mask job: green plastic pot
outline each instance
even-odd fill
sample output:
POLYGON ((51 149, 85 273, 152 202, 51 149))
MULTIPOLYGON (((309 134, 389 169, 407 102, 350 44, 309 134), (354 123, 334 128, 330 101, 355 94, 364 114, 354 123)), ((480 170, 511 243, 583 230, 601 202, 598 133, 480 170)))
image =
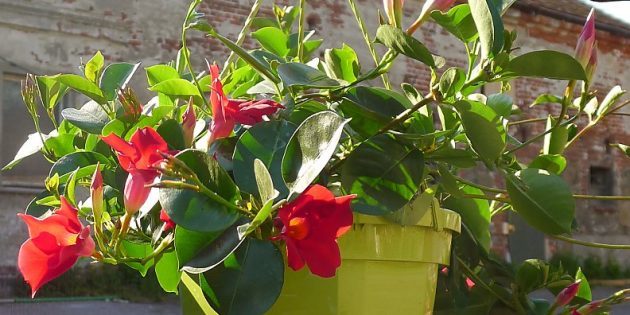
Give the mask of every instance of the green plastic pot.
POLYGON ((460 232, 461 220, 457 213, 443 209, 434 200, 435 211, 428 210, 412 225, 403 226, 376 216, 355 215, 354 227, 338 241, 341 251, 342 263, 334 278, 325 279, 314 276, 305 268, 297 272, 287 268, 285 274, 285 280, 281 295, 268 314, 277 315, 328 314, 360 314, 364 315, 377 314, 432 314, 437 284, 438 265, 449 265, 452 234, 460 232))

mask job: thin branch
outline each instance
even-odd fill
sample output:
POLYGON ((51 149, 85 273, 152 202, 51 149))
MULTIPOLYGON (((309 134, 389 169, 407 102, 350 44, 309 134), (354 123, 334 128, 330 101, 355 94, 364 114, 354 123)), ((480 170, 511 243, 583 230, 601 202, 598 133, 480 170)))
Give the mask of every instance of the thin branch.
POLYGON ((611 249, 619 249, 626 250, 630 249, 630 245, 624 245, 610 244, 591 242, 579 240, 564 236, 560 235, 548 235, 549 237, 575 244, 588 247, 600 248, 611 249))

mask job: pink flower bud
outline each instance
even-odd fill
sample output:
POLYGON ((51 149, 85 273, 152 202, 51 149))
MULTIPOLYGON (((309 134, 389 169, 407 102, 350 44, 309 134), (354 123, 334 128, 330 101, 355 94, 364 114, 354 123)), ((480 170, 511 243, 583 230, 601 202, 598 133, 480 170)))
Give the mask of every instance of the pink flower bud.
POLYGON ((436 10, 443 11, 447 10, 454 4, 455 0, 427 0, 423 6, 420 14, 416 21, 406 30, 407 34, 413 34, 422 24, 429 16, 431 12, 436 10))
POLYGON ((197 118, 196 119, 196 114, 191 100, 188 104, 187 109, 183 116, 183 124, 182 124, 184 139, 186 147, 190 147, 192 144, 194 136, 194 130, 197 118))
POLYGON ((603 306, 603 300, 596 300, 584 305, 575 311, 575 315, 589 315, 591 314, 598 309, 603 306))
POLYGON ((90 188, 92 207, 95 220, 95 223, 99 223, 102 215, 103 207, 103 179, 100 170, 100 162, 97 166, 92 179, 90 188))
POLYGON ((591 58, 592 52, 594 50, 596 33, 595 32, 595 12, 593 8, 589 14, 583 28, 578 40, 575 52, 575 56, 577 60, 581 63, 584 68, 586 68, 591 58))
POLYGON ((579 280, 565 288, 558 294, 556 298, 555 305, 560 306, 564 306, 568 304, 577 294, 578 293, 581 280, 579 280))
POLYGON ((596 69, 598 61, 597 46, 597 44, 595 44, 592 51, 589 61, 585 69, 587 80, 590 81, 592 79, 596 69))
POLYGON ((389 21, 389 24, 398 27, 402 26, 402 13, 404 2, 404 0, 383 0, 384 10, 387 17, 389 21))
POLYGON ((152 188, 145 186, 153 183, 155 176, 154 172, 135 171, 129 173, 124 189, 124 200, 126 212, 131 215, 136 213, 146 201, 152 188))
POLYGON ((468 290, 472 290, 472 289, 476 284, 473 280, 467 277, 466 276, 465 283, 466 281, 466 285, 468 289, 468 290))

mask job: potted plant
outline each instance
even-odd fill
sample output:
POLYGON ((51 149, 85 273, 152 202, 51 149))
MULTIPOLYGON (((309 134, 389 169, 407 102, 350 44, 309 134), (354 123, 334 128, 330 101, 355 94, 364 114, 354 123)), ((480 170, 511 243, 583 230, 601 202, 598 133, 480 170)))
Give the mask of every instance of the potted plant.
MULTIPOLYGON (((542 314, 573 310, 583 315, 624 300, 625 290, 605 300, 591 302, 590 290, 584 274, 571 275, 541 260, 528 260, 516 269, 490 256, 490 217, 505 211, 515 211, 533 227, 555 238, 588 246, 625 249, 629 246, 582 242, 566 236, 573 230, 575 198, 602 198, 598 196, 574 195, 561 175, 567 164, 562 152, 588 130, 629 103, 618 99, 626 92, 616 87, 600 102, 590 88, 597 60, 593 15, 589 16, 574 56, 547 50, 519 54, 514 45, 516 33, 504 30, 500 17, 514 1, 473 0, 453 7, 453 0, 428 1, 409 28, 403 29, 401 0, 385 0, 384 14, 376 34, 369 34, 353 0, 348 1, 376 66, 361 65, 353 48, 344 44, 341 48, 321 49, 322 42, 305 29, 305 0, 292 7, 273 6, 274 17, 256 17, 263 0, 256 0, 235 42, 217 33, 197 10, 200 0, 190 4, 182 29, 182 48, 173 62, 145 67, 148 86, 155 96, 144 105, 128 85, 140 64, 112 63, 106 66, 99 52, 82 66, 82 75, 26 76, 21 93, 37 129, 6 169, 32 153, 41 152, 53 164, 45 188, 19 215, 29 228, 29 238, 21 247, 17 265, 34 292, 70 268, 80 256, 111 264, 125 264, 143 274, 154 272, 166 292, 181 292, 184 314, 336 314, 432 314, 438 281, 437 313, 480 312, 503 308, 508 312, 542 314), (535 102, 558 104, 558 114, 549 114, 544 132, 522 142, 509 135, 510 127, 542 120, 518 120, 522 113, 506 93, 511 80, 520 77, 539 77, 568 81, 564 96, 542 95, 535 102), (467 68, 449 67, 412 35, 429 18, 461 41, 468 53, 467 68), (200 73, 193 66, 186 40, 189 31, 200 31, 224 44, 230 51, 221 68, 213 61, 200 73), (393 63, 404 56, 425 65, 431 74, 430 85, 420 88, 404 82, 398 89, 387 77, 393 63), (506 188, 488 187, 460 177, 460 170, 481 166, 503 178, 506 188), (81 107, 64 109, 59 124, 53 114, 60 98, 71 89, 91 99, 81 107), (545 141, 542 151, 530 164, 523 164, 516 152, 536 141, 545 141), (543 287, 559 294, 555 302, 533 301, 526 294, 543 287), (56 129, 47 133, 40 129, 37 108, 43 105, 56 129), (489 95, 477 93, 482 86, 495 82, 501 84, 501 93, 489 95), (251 51, 241 47, 248 35, 259 45, 251 51), (576 120, 585 116, 589 123, 576 132, 576 120), (81 198, 80 189, 89 190, 89 198, 81 198), (460 232, 452 252, 450 240, 460 232), (315 51, 323 51, 323 58, 313 58, 315 51), (376 45, 387 51, 378 55, 376 45)), ((628 146, 617 144, 628 155, 628 146)))

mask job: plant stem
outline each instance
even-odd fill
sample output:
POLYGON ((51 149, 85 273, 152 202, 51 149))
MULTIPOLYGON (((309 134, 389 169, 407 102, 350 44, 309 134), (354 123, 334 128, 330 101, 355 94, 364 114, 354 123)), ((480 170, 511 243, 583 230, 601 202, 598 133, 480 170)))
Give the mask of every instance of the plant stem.
POLYGON ((174 236, 172 232, 164 238, 156 249, 150 254, 142 259, 140 262, 143 265, 150 261, 152 259, 159 255, 165 250, 171 246, 174 240, 174 236))
POLYGON ((532 119, 519 120, 521 121, 508 122, 507 126, 512 126, 517 125, 530 123, 537 122, 542 122, 547 120, 547 118, 530 118, 532 119))
POLYGON ((408 109, 400 114, 377 132, 379 134, 386 132, 405 120, 422 107, 429 104, 435 100, 435 96, 431 94, 425 98, 414 105, 413 107, 408 109))
POLYGON ((195 9, 202 1, 195 1, 190 6, 183 24, 182 27, 181 39, 182 45, 182 52, 184 60, 196 86, 198 90, 200 96, 205 106, 205 108, 209 108, 209 105, 205 97, 202 89, 199 83, 191 64, 190 59, 190 52, 187 47, 186 33, 187 33, 189 21, 195 11, 195 9))
POLYGON ((583 199, 602 200, 630 200, 630 196, 612 196, 592 195, 584 195, 576 194, 572 196, 577 199, 583 199))
POLYGON ((630 249, 630 245, 625 245, 609 244, 583 241, 560 235, 548 235, 549 237, 575 244, 588 247, 600 248, 609 249, 621 249, 626 250, 630 249))
POLYGON ((508 203, 511 201, 507 198, 497 197, 493 197, 484 195, 470 194, 464 194, 463 197, 466 198, 479 199, 499 201, 504 203, 508 203))
POLYGON ((582 129, 565 145, 565 149, 567 149, 589 130, 596 125, 606 117, 609 115, 613 114, 618 110, 629 104, 630 104, 630 100, 627 100, 623 102, 618 106, 598 117, 592 122, 587 125, 582 129))
POLYGON ((457 180, 465 184, 485 191, 499 193, 503 193, 503 194, 507 193, 506 190, 486 186, 472 182, 457 176, 454 176, 456 180, 457 180))
POLYGON ((298 62, 302 63, 303 61, 304 63, 304 35, 305 5, 305 0, 300 0, 299 5, 299 10, 298 33, 298 50, 297 54, 298 62))
POLYGON ((132 214, 126 213, 125 213, 122 218, 122 223, 119 232, 114 240, 113 248, 115 253, 118 253, 121 242, 126 236, 129 230, 132 217, 132 214))
MULTIPOLYGON (((361 15, 356 5, 355 0, 348 0, 351 9, 354 15, 365 42, 368 48, 368 50, 373 59, 375 66, 379 67, 379 61, 373 43, 370 38, 367 28, 361 15)), ((384 73, 380 75, 384 85, 387 89, 391 89, 391 84, 387 74, 384 73)))
MULTIPOLYGON (((254 19, 257 15, 262 4, 264 0, 256 0, 252 6, 248 16, 245 21, 242 28, 237 37, 235 44, 241 47, 246 37, 246 35, 254 19)), ((224 78, 228 70, 236 57, 236 54, 231 50, 225 62, 221 73, 219 78, 224 78)))

